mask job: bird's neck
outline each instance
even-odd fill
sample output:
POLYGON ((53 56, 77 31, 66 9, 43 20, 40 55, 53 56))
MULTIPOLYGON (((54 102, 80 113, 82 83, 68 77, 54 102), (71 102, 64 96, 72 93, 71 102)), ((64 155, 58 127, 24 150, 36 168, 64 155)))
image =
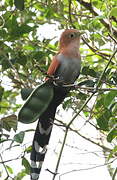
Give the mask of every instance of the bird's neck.
POLYGON ((61 48, 59 52, 66 56, 73 58, 76 58, 81 59, 79 47, 79 44, 77 43, 70 43, 70 44, 61 48))

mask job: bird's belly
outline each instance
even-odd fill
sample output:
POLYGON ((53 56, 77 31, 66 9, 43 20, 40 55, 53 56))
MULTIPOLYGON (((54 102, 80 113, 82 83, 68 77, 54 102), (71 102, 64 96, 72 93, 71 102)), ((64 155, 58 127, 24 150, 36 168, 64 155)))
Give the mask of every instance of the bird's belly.
POLYGON ((69 59, 71 58, 64 57, 62 54, 62 57, 60 59, 60 65, 57 72, 56 73, 56 77, 58 77, 60 82, 70 84, 68 83, 73 83, 79 75, 80 71, 80 60, 75 58, 69 59))

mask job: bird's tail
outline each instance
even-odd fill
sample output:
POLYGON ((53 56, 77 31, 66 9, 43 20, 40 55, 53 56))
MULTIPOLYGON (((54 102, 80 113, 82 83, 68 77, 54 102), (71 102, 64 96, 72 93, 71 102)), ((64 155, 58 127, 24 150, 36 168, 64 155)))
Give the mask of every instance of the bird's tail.
POLYGON ((40 116, 35 133, 33 141, 32 150, 30 160, 31 158, 31 180, 38 180, 41 169, 45 156, 47 150, 46 148, 49 142, 49 140, 51 133, 54 119, 57 107, 59 106, 64 99, 67 93, 68 93, 68 89, 61 87, 54 87, 54 96, 51 102, 45 112, 40 116))

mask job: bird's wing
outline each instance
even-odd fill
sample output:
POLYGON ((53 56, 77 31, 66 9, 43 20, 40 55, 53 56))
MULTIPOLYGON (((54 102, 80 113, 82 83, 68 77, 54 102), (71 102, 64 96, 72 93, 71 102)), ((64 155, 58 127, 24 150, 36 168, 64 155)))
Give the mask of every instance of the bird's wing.
POLYGON ((48 69, 47 74, 51 76, 51 75, 55 75, 54 74, 58 68, 60 64, 60 63, 57 58, 57 56, 54 56, 52 61, 48 69))

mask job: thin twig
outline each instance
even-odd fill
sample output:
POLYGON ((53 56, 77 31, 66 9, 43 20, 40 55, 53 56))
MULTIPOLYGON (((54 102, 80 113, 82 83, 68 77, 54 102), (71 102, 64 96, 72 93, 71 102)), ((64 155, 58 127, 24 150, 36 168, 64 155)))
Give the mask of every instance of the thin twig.
MULTIPOLYGON (((69 130, 75 133, 84 139, 98 146, 106 151, 110 152, 113 150, 103 145, 101 145, 101 144, 96 142, 85 136, 80 133, 79 132, 79 131, 70 127, 69 126, 69 130)), ((63 127, 66 127, 66 124, 65 123, 61 121, 56 119, 56 121, 57 121, 62 124, 63 127)))
POLYGON ((9 174, 7 169, 5 165, 1 154, 0 153, 0 157, 5 170, 7 175, 7 179, 9 176, 9 174))
POLYGON ((56 176, 58 173, 58 169, 60 162, 62 154, 65 144, 68 132, 68 127, 66 127, 66 129, 63 142, 62 145, 59 155, 56 167, 55 172, 55 173, 52 180, 54 180, 56 176))
POLYGON ((96 88, 97 90, 100 85, 100 83, 107 69, 111 62, 113 58, 117 52, 117 49, 116 49, 110 58, 106 66, 99 79, 96 86, 96 88))
POLYGON ((4 161, 0 161, 0 164, 4 164, 9 162, 17 160, 22 158, 22 156, 20 154, 18 157, 4 161))
POLYGON ((115 180, 115 178, 117 174, 117 168, 116 168, 112 177, 112 180, 115 180))
MULTIPOLYGON (((113 160, 113 161, 100 165, 99 165, 92 167, 80 169, 75 169, 64 173, 59 176, 59 180, 61 179, 61 176, 71 173, 79 171, 83 171, 90 170, 97 168, 101 168, 100 167, 106 166, 113 163, 116 159, 113 160)), ((112 180, 114 180, 113 178, 112 180)))
POLYGON ((58 175, 54 172, 53 172, 47 168, 48 169, 44 169, 54 175, 58 175))
POLYGON ((71 10, 71 0, 69 0, 69 20, 72 25, 74 23, 72 23, 71 10))
POLYGON ((112 36, 111 35, 109 32, 108 34, 113 41, 117 44, 117 40, 112 36))
POLYGON ((106 57, 110 57, 110 55, 105 53, 99 52, 99 49, 93 47, 86 41, 85 37, 82 36, 82 39, 85 44, 96 54, 106 59, 107 60, 109 59, 106 57))
POLYGON ((76 113, 68 124, 67 126, 70 127, 70 126, 76 118, 84 108, 94 95, 95 93, 94 91, 90 96, 81 107, 77 113, 76 113))

